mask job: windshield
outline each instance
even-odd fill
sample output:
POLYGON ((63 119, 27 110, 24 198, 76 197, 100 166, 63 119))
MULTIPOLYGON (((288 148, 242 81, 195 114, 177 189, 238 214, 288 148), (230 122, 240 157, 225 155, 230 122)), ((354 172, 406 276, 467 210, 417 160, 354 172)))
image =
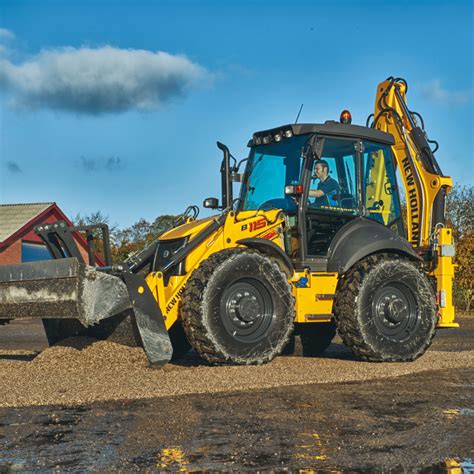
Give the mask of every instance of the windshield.
POLYGON ((246 169, 246 178, 241 189, 242 210, 255 210, 259 209, 266 210, 274 208, 281 208, 288 211, 296 211, 296 205, 293 199, 285 194, 285 186, 299 183, 304 151, 311 135, 302 135, 265 145, 261 145, 252 149, 246 169))

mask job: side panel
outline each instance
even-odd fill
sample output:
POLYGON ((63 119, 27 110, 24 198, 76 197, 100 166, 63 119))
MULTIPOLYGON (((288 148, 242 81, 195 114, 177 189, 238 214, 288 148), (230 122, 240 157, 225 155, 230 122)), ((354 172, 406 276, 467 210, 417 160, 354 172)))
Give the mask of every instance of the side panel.
POLYGON ((336 294, 336 289, 338 281, 338 276, 336 273, 308 272, 299 272, 294 274, 292 281, 293 296, 295 297, 296 313, 295 322, 302 323, 311 323, 326 322, 330 321, 333 316, 333 305, 336 294), (302 286, 305 281, 306 286, 302 286))
POLYGON ((356 262, 371 254, 378 252, 391 252, 403 254, 410 258, 418 260, 421 259, 414 251, 408 242, 380 223, 364 218, 357 218, 341 228, 335 236, 330 246, 328 254, 328 272, 334 272, 343 273, 353 266, 356 262))
POLYGON ((431 274, 436 280, 436 287, 440 318, 437 326, 446 328, 453 327, 459 327, 459 324, 454 321, 455 317, 455 310, 452 299, 452 293, 454 274, 454 266, 453 261, 454 253, 454 248, 451 229, 442 228, 437 231, 438 238, 437 247, 437 256, 438 264, 431 274))

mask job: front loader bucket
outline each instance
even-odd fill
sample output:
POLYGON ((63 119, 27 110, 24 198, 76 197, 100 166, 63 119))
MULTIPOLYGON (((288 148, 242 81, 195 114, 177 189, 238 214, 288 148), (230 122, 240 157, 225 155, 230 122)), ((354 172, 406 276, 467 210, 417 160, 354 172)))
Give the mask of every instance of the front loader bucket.
POLYGON ((0 266, 0 319, 40 318, 45 319, 77 319, 86 327, 93 325, 101 320, 117 314, 131 307, 127 289, 123 281, 117 277, 96 271, 95 268, 82 264, 75 258, 61 259, 0 266))
POLYGON ((171 343, 163 321, 163 316, 144 279, 138 275, 124 273, 123 278, 98 271, 93 267, 80 263, 77 258, 64 258, 55 260, 41 261, 10 265, 0 265, 0 320, 39 318, 44 319, 78 319, 84 327, 88 327, 131 308, 134 313, 145 351, 152 365, 162 365, 170 360, 172 352, 171 343))

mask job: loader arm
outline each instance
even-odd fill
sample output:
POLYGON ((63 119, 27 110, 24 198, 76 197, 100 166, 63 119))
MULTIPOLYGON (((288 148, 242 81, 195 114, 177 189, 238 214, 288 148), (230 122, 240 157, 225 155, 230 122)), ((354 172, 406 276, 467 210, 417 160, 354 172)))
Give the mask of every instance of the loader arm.
POLYGON ((163 322, 163 315, 144 278, 138 272, 148 261, 150 257, 148 248, 133 259, 118 265, 112 265, 111 258, 108 227, 104 224, 74 227, 69 226, 63 221, 58 221, 51 224, 42 225, 35 228, 36 233, 40 236, 54 258, 50 260, 0 266, 0 321, 27 318, 39 318, 44 322, 50 320, 77 320, 83 328, 89 328, 126 311, 132 311, 139 335, 151 366, 158 367, 170 361, 172 354, 172 345, 163 322), (87 235, 89 266, 85 263, 73 237, 74 231, 84 231, 87 235), (94 266, 96 262, 94 236, 96 229, 101 231, 106 266, 94 266))
POLYGON ((452 302, 452 289, 454 273, 453 257, 454 249, 451 230, 445 226, 445 199, 452 187, 452 178, 443 175, 430 145, 433 141, 429 140, 424 129, 423 119, 418 113, 410 111, 406 103, 407 83, 403 79, 390 77, 378 85, 374 111, 374 118, 371 127, 391 134, 396 141, 392 148, 402 179, 406 197, 407 215, 407 238, 416 250, 430 262, 431 268, 430 275, 436 279, 437 300, 440 310, 440 319, 438 327, 449 327, 458 326, 454 321, 454 308, 452 302))
MULTIPOLYGON (((151 366, 158 367, 170 361, 174 350, 167 330, 171 325, 169 319, 165 327, 165 316, 160 308, 168 306, 167 301, 151 291, 148 281, 157 273, 162 277, 174 267, 178 265, 195 249, 224 224, 227 215, 225 211, 215 218, 206 220, 201 224, 191 240, 175 250, 159 268, 159 272, 148 273, 147 278, 143 274, 147 266, 151 265, 157 249, 157 240, 121 263, 95 267, 85 263, 74 241, 72 234, 75 230, 83 230, 91 234, 88 244, 93 245, 93 232, 97 227, 107 232, 103 236, 104 248, 109 246, 107 225, 81 227, 71 227, 60 221, 36 229, 55 258, 51 260, 0 266, 0 321, 27 318, 37 318, 43 320, 76 320, 85 328, 91 328, 110 318, 132 313, 142 344, 151 366)), ((93 253, 89 246, 89 259, 93 253)), ((111 252, 106 250, 105 254, 109 256, 111 252)))

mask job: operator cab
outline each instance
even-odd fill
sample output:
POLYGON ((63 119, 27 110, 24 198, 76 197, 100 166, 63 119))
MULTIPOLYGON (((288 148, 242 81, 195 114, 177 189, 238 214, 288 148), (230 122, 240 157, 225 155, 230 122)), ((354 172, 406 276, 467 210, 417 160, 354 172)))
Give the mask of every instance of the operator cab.
POLYGON ((356 219, 367 219, 389 228, 396 234, 404 236, 399 198, 396 182, 395 164, 391 149, 394 142, 393 136, 375 129, 345 123, 327 122, 323 124, 293 124, 255 133, 248 145, 251 149, 241 189, 239 210, 266 210, 280 208, 288 215, 289 232, 290 236, 287 243, 287 253, 294 259, 305 261, 318 261, 327 257, 331 243, 338 232, 343 226, 356 219))

